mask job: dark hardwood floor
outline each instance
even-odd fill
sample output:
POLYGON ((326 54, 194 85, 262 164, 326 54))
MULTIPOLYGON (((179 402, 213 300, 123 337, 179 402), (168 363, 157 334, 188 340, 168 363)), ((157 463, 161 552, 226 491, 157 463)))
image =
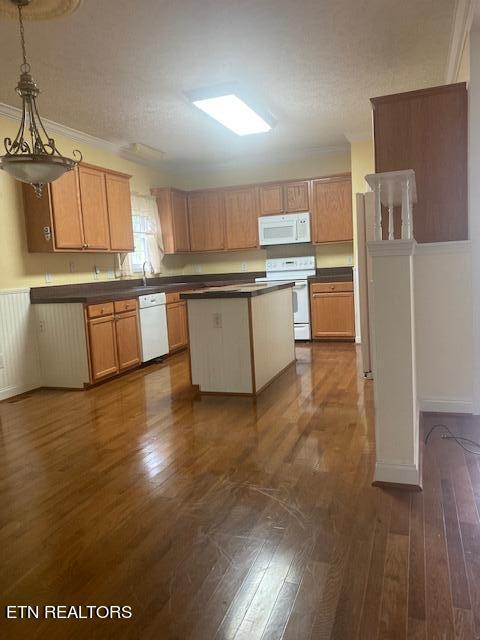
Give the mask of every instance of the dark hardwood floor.
MULTIPOLYGON (((7 620, 2 612, 0 638, 31 639, 300 640, 471 639, 480 633, 480 460, 434 432, 424 454, 424 493, 387 491, 371 486, 374 462, 372 388, 361 377, 354 345, 315 344, 298 347, 296 364, 257 398, 195 397, 190 390, 185 353, 87 392, 40 391, 0 405, 1 428, 0 461, 0 583, 3 605, 130 605, 134 611, 132 620, 7 620)), ((480 430, 475 419, 448 419, 450 428, 480 440, 480 430)), ((425 427, 444 420, 428 415, 425 427)))

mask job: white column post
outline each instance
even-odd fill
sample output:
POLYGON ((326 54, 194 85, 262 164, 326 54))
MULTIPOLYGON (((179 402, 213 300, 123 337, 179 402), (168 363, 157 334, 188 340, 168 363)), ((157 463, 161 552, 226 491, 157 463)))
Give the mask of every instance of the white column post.
POLYGON ((375 240, 382 240, 382 231, 381 208, 381 186, 378 182, 375 186, 375 213, 374 232, 374 236, 375 240))
POLYGON ((398 240, 394 242, 368 242, 368 249, 372 259, 373 293, 373 336, 375 359, 374 381, 376 448, 375 482, 402 484, 420 487, 421 481, 419 470, 419 440, 415 348, 413 269, 414 240, 398 240))
POLYGON ((388 208, 388 240, 394 240, 394 207, 392 202, 390 202, 388 208))

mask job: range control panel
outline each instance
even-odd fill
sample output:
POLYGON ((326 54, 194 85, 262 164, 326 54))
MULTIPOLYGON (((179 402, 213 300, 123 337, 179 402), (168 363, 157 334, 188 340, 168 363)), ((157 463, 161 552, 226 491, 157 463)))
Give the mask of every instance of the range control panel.
POLYGON ((277 271, 294 271, 315 270, 315 256, 304 256, 300 257, 268 259, 266 259, 266 272, 277 271))

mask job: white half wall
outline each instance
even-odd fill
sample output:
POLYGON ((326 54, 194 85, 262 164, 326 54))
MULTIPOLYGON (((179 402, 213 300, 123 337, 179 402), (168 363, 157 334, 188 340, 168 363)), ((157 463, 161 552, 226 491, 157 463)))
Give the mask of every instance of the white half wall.
POLYGON ((0 290, 0 401, 41 386, 41 373, 34 315, 30 300, 29 289, 22 289, 18 290, 0 290))
POLYGON ((418 395, 421 410, 467 413, 472 413, 473 344, 471 247, 469 241, 425 244, 417 245, 414 258, 416 346, 418 395))

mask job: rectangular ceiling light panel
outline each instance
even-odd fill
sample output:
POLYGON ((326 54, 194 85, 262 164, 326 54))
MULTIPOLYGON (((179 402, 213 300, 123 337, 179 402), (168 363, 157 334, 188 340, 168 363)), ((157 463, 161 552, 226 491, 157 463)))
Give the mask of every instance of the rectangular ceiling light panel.
POLYGON ((244 101, 234 94, 229 94, 216 97, 212 97, 201 99, 194 99, 193 104, 226 127, 241 136, 271 131, 271 125, 267 122, 250 107, 244 101))

